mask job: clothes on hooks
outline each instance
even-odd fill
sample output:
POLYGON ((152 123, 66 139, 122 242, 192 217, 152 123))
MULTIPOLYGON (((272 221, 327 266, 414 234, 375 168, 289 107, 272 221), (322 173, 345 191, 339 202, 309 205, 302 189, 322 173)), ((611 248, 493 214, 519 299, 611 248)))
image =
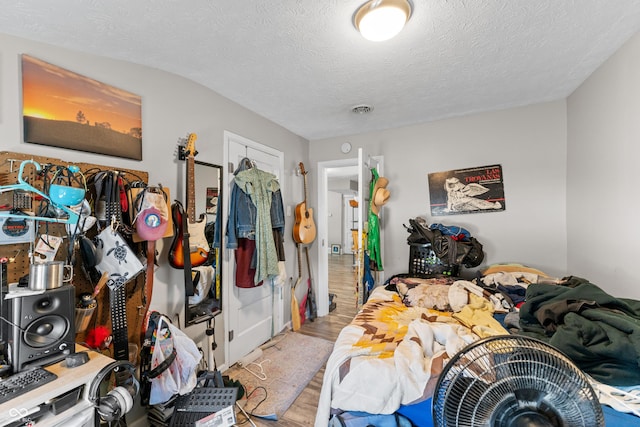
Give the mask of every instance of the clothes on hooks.
POLYGON ((261 285, 262 281, 279 275, 278 261, 284 261, 283 233, 284 229, 284 211, 279 182, 274 174, 258 169, 250 159, 244 158, 234 173, 230 204, 229 219, 227 223, 227 248, 236 250, 236 287, 252 287, 261 285))
POLYGON ((368 241, 367 239, 369 255, 374 265, 374 270, 381 271, 384 269, 383 268, 380 250, 380 228, 378 215, 371 209, 374 198, 374 190, 376 186, 376 182, 380 179, 376 168, 371 168, 372 177, 370 184, 370 191, 369 195, 370 205, 368 216, 368 241))

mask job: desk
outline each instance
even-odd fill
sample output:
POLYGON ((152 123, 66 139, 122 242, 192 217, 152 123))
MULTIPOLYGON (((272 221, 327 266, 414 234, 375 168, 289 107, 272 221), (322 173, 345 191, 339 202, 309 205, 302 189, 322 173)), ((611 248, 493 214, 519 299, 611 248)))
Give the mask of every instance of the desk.
POLYGON ((80 386, 85 386, 76 405, 56 415, 50 414, 38 419, 35 425, 39 427, 44 426, 57 426, 61 424, 68 424, 73 418, 74 422, 80 418, 88 418, 88 425, 93 425, 93 405, 89 400, 89 390, 91 383, 101 369, 115 361, 111 358, 76 344, 76 352, 87 351, 91 359, 86 363, 74 368, 67 368, 65 360, 45 368, 59 377, 55 380, 7 402, 0 404, 0 427, 5 426, 12 422, 12 418, 8 418, 10 413, 16 413, 16 410, 24 412, 37 407, 80 386))

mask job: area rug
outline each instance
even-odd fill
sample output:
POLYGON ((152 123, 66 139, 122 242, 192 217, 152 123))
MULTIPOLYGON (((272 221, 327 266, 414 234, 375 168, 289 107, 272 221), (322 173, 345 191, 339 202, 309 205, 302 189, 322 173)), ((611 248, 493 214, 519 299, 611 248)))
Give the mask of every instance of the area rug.
POLYGON ((275 338, 270 342, 264 345, 261 356, 244 367, 236 363, 222 374, 233 380, 239 381, 245 388, 245 395, 238 403, 249 413, 258 417, 279 420, 327 360, 333 348, 334 343, 323 339, 309 336, 294 332, 287 332, 275 338))

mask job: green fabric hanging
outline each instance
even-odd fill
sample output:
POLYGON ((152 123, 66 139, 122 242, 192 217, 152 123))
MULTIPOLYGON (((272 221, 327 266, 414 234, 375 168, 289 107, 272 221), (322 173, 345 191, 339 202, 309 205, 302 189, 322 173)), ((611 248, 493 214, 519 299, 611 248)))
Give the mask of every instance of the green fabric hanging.
POLYGON ((374 264, 374 270, 381 271, 384 269, 383 268, 380 251, 380 241, 379 218, 371 209, 371 205, 373 202, 373 191, 379 176, 376 168, 371 168, 371 172, 373 177, 370 182, 369 195, 368 226, 367 241, 367 250, 368 248, 370 258, 374 264))

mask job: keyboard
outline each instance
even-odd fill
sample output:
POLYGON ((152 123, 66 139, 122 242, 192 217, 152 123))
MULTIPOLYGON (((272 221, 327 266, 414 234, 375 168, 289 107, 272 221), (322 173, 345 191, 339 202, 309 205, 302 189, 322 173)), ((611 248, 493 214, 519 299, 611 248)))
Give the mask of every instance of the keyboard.
POLYGON ((0 404, 15 398, 35 389, 57 379, 57 375, 41 367, 37 367, 14 374, 4 379, 0 380, 0 404))
POLYGON ((237 398, 238 388, 234 387, 215 388, 211 387, 198 387, 188 394, 180 395, 176 400, 175 407, 175 411, 180 412, 189 412, 214 413, 226 407, 234 405, 237 398))
POLYGON ((174 406, 174 410, 169 427, 189 427, 194 426, 195 422, 209 415, 217 412, 229 406, 233 407, 237 398, 238 388, 234 387, 215 388, 211 387, 198 387, 188 394, 182 395, 177 398, 174 406))

